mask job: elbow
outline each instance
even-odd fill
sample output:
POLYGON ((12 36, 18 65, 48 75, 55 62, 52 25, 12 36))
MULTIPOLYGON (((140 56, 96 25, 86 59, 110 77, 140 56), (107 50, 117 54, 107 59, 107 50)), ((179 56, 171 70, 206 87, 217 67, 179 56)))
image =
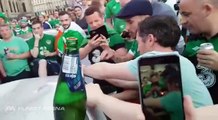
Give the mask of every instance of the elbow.
POLYGON ((140 114, 136 116, 136 120, 145 120, 145 118, 143 114, 140 114))

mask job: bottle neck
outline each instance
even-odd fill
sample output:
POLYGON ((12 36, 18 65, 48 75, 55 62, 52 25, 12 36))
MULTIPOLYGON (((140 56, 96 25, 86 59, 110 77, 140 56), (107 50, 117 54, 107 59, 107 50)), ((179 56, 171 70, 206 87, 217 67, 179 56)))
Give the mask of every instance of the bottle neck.
POLYGON ((76 48, 69 47, 65 49, 67 50, 65 52, 67 55, 72 54, 78 54, 79 52, 80 51, 76 48))
POLYGON ((79 49, 77 47, 77 40, 67 40, 67 44, 65 52, 67 54, 78 54, 79 53, 79 49))

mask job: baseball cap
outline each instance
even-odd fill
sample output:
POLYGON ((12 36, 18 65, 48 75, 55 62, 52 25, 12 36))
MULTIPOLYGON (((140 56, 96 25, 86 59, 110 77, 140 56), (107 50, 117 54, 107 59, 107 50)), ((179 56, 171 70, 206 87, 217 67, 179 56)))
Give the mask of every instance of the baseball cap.
POLYGON ((9 22, 8 21, 8 18, 6 16, 3 12, 0 12, 0 18, 4 19, 5 23, 9 22))
POLYGON ((133 17, 139 15, 152 15, 153 12, 151 3, 149 1, 145 0, 132 0, 124 6, 120 11, 116 17, 121 19, 125 19, 133 17))
POLYGON ((170 6, 164 3, 160 2, 153 2, 151 3, 152 5, 153 11, 153 15, 151 16, 168 16, 173 17, 177 22, 177 16, 173 10, 170 6))

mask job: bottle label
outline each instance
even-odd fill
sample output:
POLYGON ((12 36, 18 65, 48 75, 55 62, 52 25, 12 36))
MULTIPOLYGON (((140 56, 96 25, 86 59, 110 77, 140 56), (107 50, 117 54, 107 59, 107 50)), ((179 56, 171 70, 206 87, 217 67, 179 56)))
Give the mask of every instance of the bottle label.
POLYGON ((63 66, 62 67, 62 71, 64 74, 65 80, 67 83, 69 88, 72 92, 79 91, 84 91, 85 89, 84 87, 82 74, 79 58, 78 56, 73 56, 75 57, 69 56, 64 56, 63 66))
POLYGON ((78 62, 78 58, 76 57, 64 56, 64 58, 62 70, 63 73, 71 73, 76 74, 78 69, 78 64, 77 66, 78 62))

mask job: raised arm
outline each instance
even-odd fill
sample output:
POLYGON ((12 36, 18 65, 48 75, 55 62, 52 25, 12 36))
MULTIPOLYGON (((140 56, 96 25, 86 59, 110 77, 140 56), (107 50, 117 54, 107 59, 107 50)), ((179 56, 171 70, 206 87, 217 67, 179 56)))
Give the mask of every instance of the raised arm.
POLYGON ((124 80, 135 81, 137 78, 137 76, 135 76, 129 71, 127 62, 121 63, 113 64, 102 62, 94 64, 93 65, 84 67, 84 74, 87 76, 89 76, 93 78, 100 79, 120 79, 124 80))
POLYGON ((144 116, 141 109, 140 104, 136 104, 123 101, 113 97, 103 94, 98 84, 88 84, 87 86, 86 84, 87 98, 87 105, 91 107, 96 107, 103 112, 110 118, 113 120, 144 120, 144 116))

